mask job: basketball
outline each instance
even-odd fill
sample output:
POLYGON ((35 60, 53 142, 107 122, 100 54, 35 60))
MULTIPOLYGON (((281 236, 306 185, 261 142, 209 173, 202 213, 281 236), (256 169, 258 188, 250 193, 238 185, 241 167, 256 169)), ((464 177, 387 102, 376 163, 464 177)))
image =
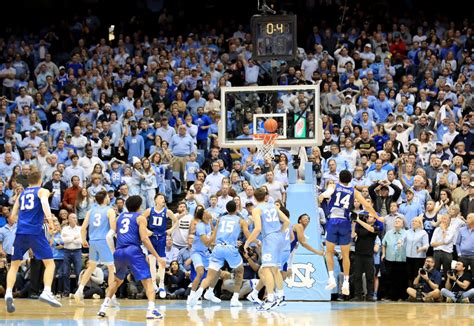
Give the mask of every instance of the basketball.
POLYGON ((277 129, 278 128, 278 124, 276 120, 272 118, 268 118, 264 123, 264 129, 269 132, 275 132, 277 129))

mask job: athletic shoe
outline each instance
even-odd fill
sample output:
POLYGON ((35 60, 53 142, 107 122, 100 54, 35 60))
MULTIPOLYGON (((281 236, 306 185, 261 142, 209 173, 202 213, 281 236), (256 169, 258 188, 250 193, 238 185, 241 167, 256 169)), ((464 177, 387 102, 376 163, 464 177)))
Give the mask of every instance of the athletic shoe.
POLYGON ((454 300, 452 298, 448 297, 447 296, 446 303, 454 303, 454 300))
POLYGON ((253 294, 253 290, 250 294, 248 294, 246 298, 251 302, 255 304, 261 305, 263 302, 259 299, 258 294, 257 292, 257 294, 253 294))
POLYGON ((241 307, 243 306, 241 302, 237 299, 239 298, 235 299, 233 297, 230 301, 230 306, 233 307, 241 307))
POLYGON ((271 310, 277 306, 277 301, 270 301, 266 300, 266 301, 261 304, 261 305, 257 307, 257 311, 267 311, 271 310))
POLYGON ((325 286, 325 290, 330 291, 336 287, 336 283, 335 279, 330 277, 328 280, 328 283, 326 287, 325 286))
POLYGON ((465 303, 469 304, 470 303, 470 299, 468 298, 464 298, 460 301, 463 303, 465 303))
POLYGON ((97 315, 100 317, 105 317, 106 315, 106 310, 107 312, 108 305, 106 305, 102 304, 99 311, 97 315))
POLYGON ((78 290, 74 294, 74 298, 77 304, 82 303, 82 302, 84 298, 83 292, 82 292, 78 290))
POLYGON ((214 303, 220 303, 221 301, 221 299, 217 298, 213 292, 214 291, 207 290, 204 295, 204 299, 205 299, 214 303))
POLYGON ((191 294, 188 298, 187 304, 191 307, 192 307, 199 303, 198 302, 202 294, 203 291, 200 287, 191 297, 191 294))
POLYGON ((165 317, 156 309, 152 309, 154 310, 147 310, 146 317, 146 319, 162 319, 165 317))
POLYGON ((159 288, 158 293, 160 298, 163 299, 166 297, 166 292, 164 288, 159 288))
POLYGON ((287 303, 285 299, 285 296, 283 296, 281 297, 276 299, 277 305, 278 306, 286 306, 287 303))
POLYGON ((116 308, 120 307, 120 304, 118 300, 115 295, 111 298, 110 305, 111 306, 116 308))
POLYGON ((8 313, 11 313, 15 312, 15 307, 13 303, 13 297, 9 296, 10 297, 5 297, 6 304, 8 313))
POLYGON ((343 295, 347 295, 347 297, 350 293, 349 283, 348 281, 344 281, 343 284, 342 289, 341 291, 343 295))
POLYGON ((186 305, 189 306, 191 302, 192 296, 193 295, 189 294, 186 301, 186 305))
POLYGON ((62 305, 54 296, 53 294, 43 291, 39 298, 39 300, 52 306, 53 307, 61 307, 62 305))

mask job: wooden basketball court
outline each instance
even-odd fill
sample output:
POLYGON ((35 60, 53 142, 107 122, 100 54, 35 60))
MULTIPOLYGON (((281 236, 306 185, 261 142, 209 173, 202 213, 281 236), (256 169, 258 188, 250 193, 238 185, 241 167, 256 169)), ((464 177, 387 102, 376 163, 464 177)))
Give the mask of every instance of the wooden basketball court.
POLYGON ((85 300, 85 305, 78 305, 72 300, 62 299, 63 308, 53 308, 36 300, 15 299, 16 311, 13 315, 7 313, 3 301, 0 306, 1 325, 77 325, 81 326, 96 325, 135 325, 139 324, 156 325, 288 325, 304 326, 323 325, 398 325, 402 326, 423 325, 447 325, 451 324, 462 325, 474 325, 474 307, 468 304, 406 303, 368 303, 290 302, 285 306, 270 312, 257 312, 251 303, 245 302, 243 308, 229 308, 228 302, 224 302, 220 305, 211 305, 208 301, 193 309, 187 309, 184 301, 157 301, 159 310, 166 315, 164 321, 145 321, 146 301, 142 300, 120 300, 121 305, 120 309, 109 309, 107 318, 100 318, 96 315, 102 300, 85 300))

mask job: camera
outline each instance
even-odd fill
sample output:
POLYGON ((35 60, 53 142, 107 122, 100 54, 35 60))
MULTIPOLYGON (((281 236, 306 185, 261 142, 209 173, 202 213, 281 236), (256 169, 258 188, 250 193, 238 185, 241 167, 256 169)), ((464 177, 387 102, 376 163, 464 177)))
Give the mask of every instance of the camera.
POLYGON ((423 268, 422 267, 419 271, 420 275, 426 275, 427 273, 427 271, 423 268))
POLYGON ((455 270, 453 269, 451 269, 447 271, 447 274, 450 276, 454 276, 455 274, 455 270))
POLYGON ((361 213, 351 212, 350 216, 350 220, 353 222, 357 220, 358 217, 362 222, 367 222, 369 215, 368 213, 361 213))

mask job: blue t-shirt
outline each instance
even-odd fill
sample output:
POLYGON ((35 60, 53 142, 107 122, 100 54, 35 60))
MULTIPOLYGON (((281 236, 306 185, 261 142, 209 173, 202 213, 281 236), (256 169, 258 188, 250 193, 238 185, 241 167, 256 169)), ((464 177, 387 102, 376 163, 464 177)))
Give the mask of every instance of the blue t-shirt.
POLYGON ((186 178, 187 181, 196 181, 196 175, 199 170, 200 167, 198 162, 194 161, 195 162, 188 161, 187 163, 186 161, 185 168, 187 177, 186 178))

